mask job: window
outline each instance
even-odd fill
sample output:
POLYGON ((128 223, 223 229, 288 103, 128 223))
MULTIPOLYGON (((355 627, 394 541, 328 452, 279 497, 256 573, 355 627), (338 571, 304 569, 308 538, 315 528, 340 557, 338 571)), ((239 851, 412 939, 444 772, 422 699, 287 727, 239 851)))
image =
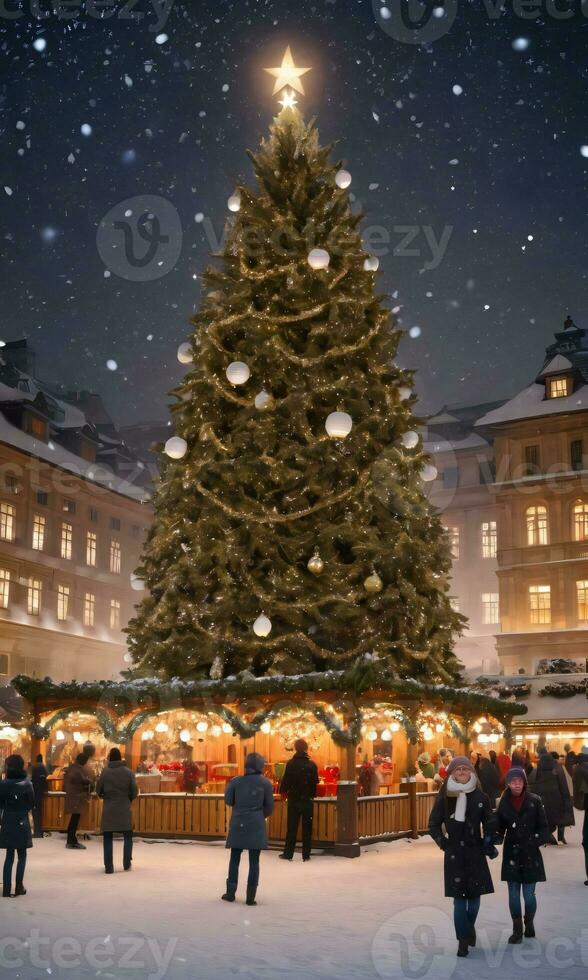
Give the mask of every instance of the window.
POLYGON ((32 545, 33 550, 37 550, 42 551, 44 547, 46 524, 46 518, 42 515, 38 514, 34 514, 33 520, 32 545))
POLYGON ((95 620, 95 595, 90 593, 86 593, 84 599, 84 603, 83 622, 85 626, 93 627, 95 620))
POLYGON ((454 489, 458 487, 459 483, 459 472, 457 467, 447 467, 442 474, 443 484, 444 488, 454 489))
POLYGON ((15 529, 16 509, 12 504, 0 503, 0 539, 13 541, 15 536, 15 529))
POLYGON ((499 593, 482 593, 482 622, 487 625, 499 623, 499 593))
POLYGON ((14 494, 19 494, 21 489, 21 485, 19 479, 14 475, 7 475, 5 479, 5 485, 8 492, 14 494))
POLYGON ((551 589, 549 585, 530 585, 529 590, 530 614, 530 621, 532 625, 547 624, 551 623, 551 589))
POLYGON ((0 569, 0 608, 7 608, 9 603, 10 573, 11 572, 5 569, 0 569))
POLYGON ((64 499, 63 504, 63 508, 62 506, 63 511, 71 514, 75 514, 76 510, 76 504, 74 500, 68 499, 64 499))
POLYGON ((112 630, 120 628, 120 601, 116 599, 111 599, 110 604, 110 629, 112 630))
POLYGON ((41 580, 33 578, 28 578, 27 595, 27 611, 29 615, 39 615, 41 603, 41 594, 42 584, 41 580))
POLYGON ((569 393, 569 379, 565 377, 558 377, 547 380, 547 398, 553 398, 566 397, 569 393))
POLYGON ((57 619, 60 621, 64 621, 67 619, 69 611, 70 587, 65 585, 58 585, 57 610, 57 619))
POLYGON ((48 492, 41 490, 37 490, 36 495, 36 500, 37 504, 44 506, 48 505, 48 492))
POLYGON ((121 570, 121 548, 120 541, 112 538, 110 545, 110 571, 116 574, 120 574, 121 570))
POLYGON ((90 566, 96 566, 97 542, 97 536, 95 532, 88 531, 86 535, 86 564, 90 566))
POLYGON ((451 526, 446 528, 450 543, 451 551, 451 557, 455 560, 459 559, 460 555, 460 531, 459 527, 451 526))
POLYGON ((576 582, 577 604, 577 617, 579 621, 588 621, 588 580, 581 580, 576 582))
POLYGON ((98 520, 98 510, 93 507, 89 507, 89 518, 91 522, 96 523, 98 520))
POLYGON ((9 672, 9 656, 6 654, 0 654, 0 675, 4 676, 8 676, 9 672))
POLYGON ((497 553, 497 530, 496 521, 488 521, 482 523, 481 527, 482 541, 482 558, 495 558, 497 553))
POLYGON ((527 541, 527 545, 543 545, 548 543, 548 533, 547 510, 545 506, 541 505, 529 506, 526 511, 527 541))
POLYGON ((110 519, 110 528, 114 530, 120 530, 121 526, 120 518, 112 517, 110 519))
MULTIPOLYGON (((573 514, 573 532, 574 540, 579 541, 588 540, 588 504, 580 501, 574 505, 573 514)), ((0 527, 0 537, 4 535, 1 534, 1 524, 0 527)))
POLYGON ((529 476, 535 475, 540 472, 539 459, 539 445, 530 445, 524 447, 524 458, 525 462, 524 471, 524 475, 529 476))
POLYGON ((65 559, 71 559, 72 555, 73 526, 69 523, 62 523, 61 536, 61 557, 65 559))
POLYGON ((583 456, 583 439, 572 440, 570 444, 570 464, 572 470, 582 470, 584 465, 583 456))

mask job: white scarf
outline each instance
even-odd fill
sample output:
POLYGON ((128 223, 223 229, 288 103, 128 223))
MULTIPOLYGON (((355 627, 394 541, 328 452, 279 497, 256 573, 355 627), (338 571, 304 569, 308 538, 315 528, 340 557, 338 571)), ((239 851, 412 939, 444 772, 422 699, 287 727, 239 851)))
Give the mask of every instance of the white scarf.
POLYGON ((466 809, 467 803, 467 795, 477 788, 478 782, 476 775, 472 773, 467 783, 458 783, 451 774, 447 781, 447 795, 451 797, 457 797, 457 801, 454 815, 454 819, 458 822, 465 822, 466 809))

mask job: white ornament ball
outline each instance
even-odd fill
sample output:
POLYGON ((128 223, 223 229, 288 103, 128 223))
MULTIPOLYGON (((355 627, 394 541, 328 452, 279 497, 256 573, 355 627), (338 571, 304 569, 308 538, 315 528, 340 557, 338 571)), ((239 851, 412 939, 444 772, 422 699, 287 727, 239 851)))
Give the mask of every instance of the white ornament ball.
POLYGON ((330 255, 325 249, 319 248, 313 248, 308 254, 307 261, 311 268, 315 270, 319 270, 328 268, 330 260, 330 255))
POLYGON ((377 593, 381 592, 383 587, 383 583, 381 578, 376 572, 372 572, 364 581, 364 587, 368 593, 377 593))
POLYGON ((269 618, 262 613, 255 621, 253 625, 253 629, 256 635, 260 637, 264 637, 268 636, 272 628, 272 624, 269 618))
POLYGON ((418 443, 419 439, 418 433, 414 431, 407 431, 402 435, 401 440, 403 446, 407 449, 412 449, 416 447, 418 443))
POLYGON ((237 212, 240 210, 241 202, 240 194, 236 192, 229 197, 227 203, 228 209, 232 212, 237 212))
POLYGON ((326 420, 325 427, 328 434, 331 438, 344 438, 348 436, 351 431, 353 423, 351 416, 347 413, 338 411, 330 414, 326 420))
POLYGON ((273 406, 274 400, 272 395, 263 388, 255 397, 254 402, 256 408, 260 411, 265 411, 273 406))
POLYGON ((185 364, 190 364, 193 360, 193 356, 192 352, 191 343, 186 342, 179 345, 177 352, 177 358, 180 363, 185 364))
POLYGON ((250 369, 244 362, 236 361, 229 365, 226 371, 226 376, 230 383, 236 386, 246 383, 250 376, 250 369))
POLYGON ((401 401, 405 401, 411 397, 412 391, 409 387, 405 386, 400 386, 398 389, 398 396, 401 401))
POLYGON ((143 591, 145 588, 145 582, 138 576, 134 573, 131 573, 130 577, 130 581, 131 589, 135 591, 143 591))
POLYGON ((374 272, 378 270, 379 266, 379 261, 378 257, 374 256, 368 256, 364 261, 363 267, 364 271, 374 272))
POLYGON ((434 465, 430 464, 425 464, 421 470, 421 479, 425 482, 430 482, 435 480, 438 473, 437 469, 434 465))
POLYGON ((342 189, 349 187, 352 181, 352 176, 346 169, 342 169, 337 172, 335 177, 335 181, 338 187, 342 189))
POLYGON ((164 449, 165 453, 172 459, 180 459, 187 453, 187 444, 186 440, 175 435, 166 441, 164 449))

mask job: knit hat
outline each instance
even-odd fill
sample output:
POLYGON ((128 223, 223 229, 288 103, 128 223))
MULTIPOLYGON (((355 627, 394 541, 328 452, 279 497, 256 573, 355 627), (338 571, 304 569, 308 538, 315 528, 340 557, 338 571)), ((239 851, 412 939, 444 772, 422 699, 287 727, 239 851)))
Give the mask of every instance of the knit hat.
POLYGON ((526 773, 523 767, 517 766, 512 766, 508 771, 505 776, 505 785, 508 786, 513 779, 518 778, 522 778, 526 786, 528 781, 526 773))
POLYGON ((447 768, 447 776, 451 775, 457 767, 463 767, 469 770, 471 773, 476 774, 475 769, 470 760, 464 756, 457 756, 452 759, 447 768))

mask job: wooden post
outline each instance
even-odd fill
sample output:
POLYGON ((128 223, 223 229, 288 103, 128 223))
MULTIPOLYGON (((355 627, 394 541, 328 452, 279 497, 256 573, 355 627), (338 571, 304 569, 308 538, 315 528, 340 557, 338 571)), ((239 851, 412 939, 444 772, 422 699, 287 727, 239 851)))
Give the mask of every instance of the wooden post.
POLYGON ((405 785, 408 795, 410 815, 410 835, 412 839, 418 838, 417 788, 415 775, 416 771, 416 762, 418 747, 417 743, 408 738, 407 745, 407 771, 408 781, 405 785))
POLYGON ((360 856, 360 847, 358 837, 358 798, 356 774, 356 746, 351 744, 340 748, 339 754, 340 762, 340 776, 337 793, 337 820, 334 850, 335 855, 353 858, 360 856))

